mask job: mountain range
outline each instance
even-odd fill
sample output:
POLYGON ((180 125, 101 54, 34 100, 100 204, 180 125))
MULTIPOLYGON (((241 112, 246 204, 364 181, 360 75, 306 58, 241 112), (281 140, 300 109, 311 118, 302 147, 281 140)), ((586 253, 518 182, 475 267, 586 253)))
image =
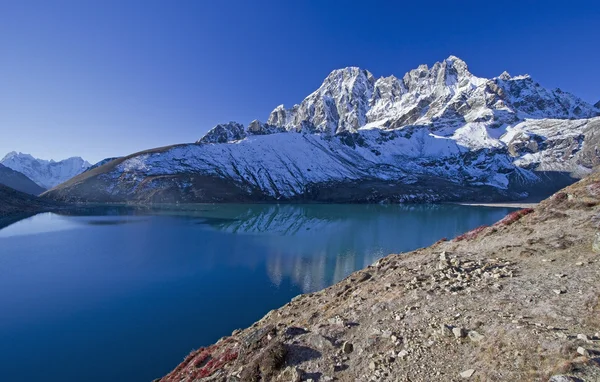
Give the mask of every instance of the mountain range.
POLYGON ((394 76, 375 78, 368 70, 352 67, 332 71, 316 91, 291 108, 280 105, 272 111, 266 122, 253 121, 246 126, 235 122, 217 125, 195 143, 157 148, 108 161, 48 191, 44 195, 58 200, 79 201, 197 202, 304 201, 345 202, 408 202, 521 199, 530 195, 550 193, 589 173, 600 161, 600 109, 561 89, 548 90, 527 75, 512 76, 505 72, 491 79, 474 76, 462 59, 452 56, 431 66, 421 65, 400 78, 394 76))
POLYGON ((13 152, 6 155, 0 162, 4 166, 21 173, 25 175, 39 186, 45 189, 50 189, 81 173, 91 166, 88 162, 79 157, 73 157, 59 161, 38 159, 28 154, 13 152))

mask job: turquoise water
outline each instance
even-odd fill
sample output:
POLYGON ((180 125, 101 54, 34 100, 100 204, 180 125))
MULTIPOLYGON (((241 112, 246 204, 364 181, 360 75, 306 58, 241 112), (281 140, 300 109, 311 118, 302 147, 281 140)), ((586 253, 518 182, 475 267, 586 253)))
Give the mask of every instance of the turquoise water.
POLYGON ((3 380, 14 382, 27 381, 149 381, 170 371, 193 349, 213 342, 237 328, 248 326, 272 309, 283 305, 296 295, 321 289, 388 254, 408 251, 498 220, 508 213, 510 209, 443 205, 389 206, 374 205, 225 205, 221 206, 197 206, 173 210, 139 210, 128 208, 97 208, 67 215, 45 213, 19 221, 0 230, 0 368, 3 380))

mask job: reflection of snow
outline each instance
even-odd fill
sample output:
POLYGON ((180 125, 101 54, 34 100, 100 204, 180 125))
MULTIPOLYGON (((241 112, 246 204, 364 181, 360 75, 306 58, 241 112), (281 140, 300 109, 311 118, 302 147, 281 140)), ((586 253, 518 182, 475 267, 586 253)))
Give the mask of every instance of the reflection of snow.
POLYGON ((43 213, 17 222, 0 230, 0 238, 25 235, 32 235, 50 232, 62 231, 79 228, 82 227, 73 221, 74 220, 52 213, 43 213))
POLYGON ((0 230, 0 238, 7 237, 25 235, 34 235, 44 233, 62 231, 81 228, 88 226, 105 226, 116 225, 140 222, 147 220, 147 217, 139 216, 122 216, 113 214, 106 216, 66 216, 53 213, 41 213, 14 223, 0 230))
POLYGON ((428 245, 443 237, 451 237, 481 225, 492 223, 505 215, 508 209, 472 208, 450 205, 396 205, 392 206, 338 205, 263 205, 259 206, 246 206, 230 219, 217 220, 210 226, 226 232, 247 235, 258 248, 264 248, 266 259, 266 271, 273 285, 280 286, 286 278, 306 293, 322 289, 341 280, 353 272, 369 265, 390 253, 400 253, 428 245))
POLYGON ((283 277, 289 277, 293 284, 299 286, 304 293, 320 290, 340 281, 350 274, 358 269, 366 267, 382 257, 388 254, 380 249, 374 249, 370 251, 361 253, 350 251, 333 256, 324 250, 309 257, 293 256, 287 256, 279 252, 269 254, 267 262, 267 271, 271 280, 275 285, 279 286, 283 277))
POLYGON ((244 211, 236 215, 234 219, 216 224, 220 230, 233 233, 259 234, 278 235, 295 235, 310 234, 324 229, 331 228, 331 224, 343 224, 344 216, 328 216, 323 213, 319 213, 318 206, 292 205, 268 205, 266 206, 250 206, 244 211))

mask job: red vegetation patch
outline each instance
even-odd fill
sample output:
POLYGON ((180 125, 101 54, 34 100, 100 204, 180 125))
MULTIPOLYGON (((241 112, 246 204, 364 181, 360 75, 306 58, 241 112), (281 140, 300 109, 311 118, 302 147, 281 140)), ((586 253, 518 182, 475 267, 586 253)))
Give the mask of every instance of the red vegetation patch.
POLYGON ((562 201, 567 199, 568 197, 567 193, 563 192, 559 192, 553 196, 553 199, 557 201, 562 201))
POLYGON ((238 352, 233 349, 227 349, 217 357, 211 359, 202 367, 198 370, 194 378, 202 378, 207 377, 211 375, 215 372, 220 369, 226 364, 238 358, 238 352))
POLYGON ((513 212, 509 214, 504 218, 498 222, 493 225, 495 226, 506 226, 510 225, 519 220, 523 217, 535 211, 531 208, 527 208, 517 211, 513 212))
POLYGON ((447 242, 449 240, 445 237, 443 238, 439 239, 441 240, 436 241, 434 245, 439 244, 443 242, 447 242))
POLYGON ((180 364, 170 373, 166 376, 159 380, 162 382, 167 382, 176 381, 175 376, 177 376, 180 372, 184 370, 184 369, 198 354, 198 353, 203 351, 204 350, 202 347, 201 349, 190 352, 180 364))
POLYGON ((476 228, 461 235, 457 236, 454 240, 455 241, 471 240, 477 237, 482 231, 488 227, 487 225, 483 225, 481 226, 476 228))
POLYGON ((178 382, 184 380, 189 381, 210 376, 222 368, 228 363, 238 358, 238 351, 235 349, 236 345, 231 343, 232 341, 229 339, 206 348, 202 348, 189 354, 182 363, 177 366, 173 371, 159 381, 164 382, 178 382))

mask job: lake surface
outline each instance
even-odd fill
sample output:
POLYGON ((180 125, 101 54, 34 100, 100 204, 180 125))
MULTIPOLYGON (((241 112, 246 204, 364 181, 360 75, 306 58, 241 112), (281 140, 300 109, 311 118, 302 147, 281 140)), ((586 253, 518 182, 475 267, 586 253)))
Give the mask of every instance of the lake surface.
POLYGON ((162 376, 175 367, 191 350, 213 342, 237 328, 246 327, 299 294, 319 290, 388 254, 407 251, 431 244, 443 237, 450 238, 481 225, 494 223, 508 213, 511 209, 449 205, 382 206, 374 205, 201 205, 175 209, 145 210, 120 207, 96 208, 65 215, 46 213, 25 219, 0 229, 0 368, 3 380, 14 382, 48 381, 148 381, 162 376))

